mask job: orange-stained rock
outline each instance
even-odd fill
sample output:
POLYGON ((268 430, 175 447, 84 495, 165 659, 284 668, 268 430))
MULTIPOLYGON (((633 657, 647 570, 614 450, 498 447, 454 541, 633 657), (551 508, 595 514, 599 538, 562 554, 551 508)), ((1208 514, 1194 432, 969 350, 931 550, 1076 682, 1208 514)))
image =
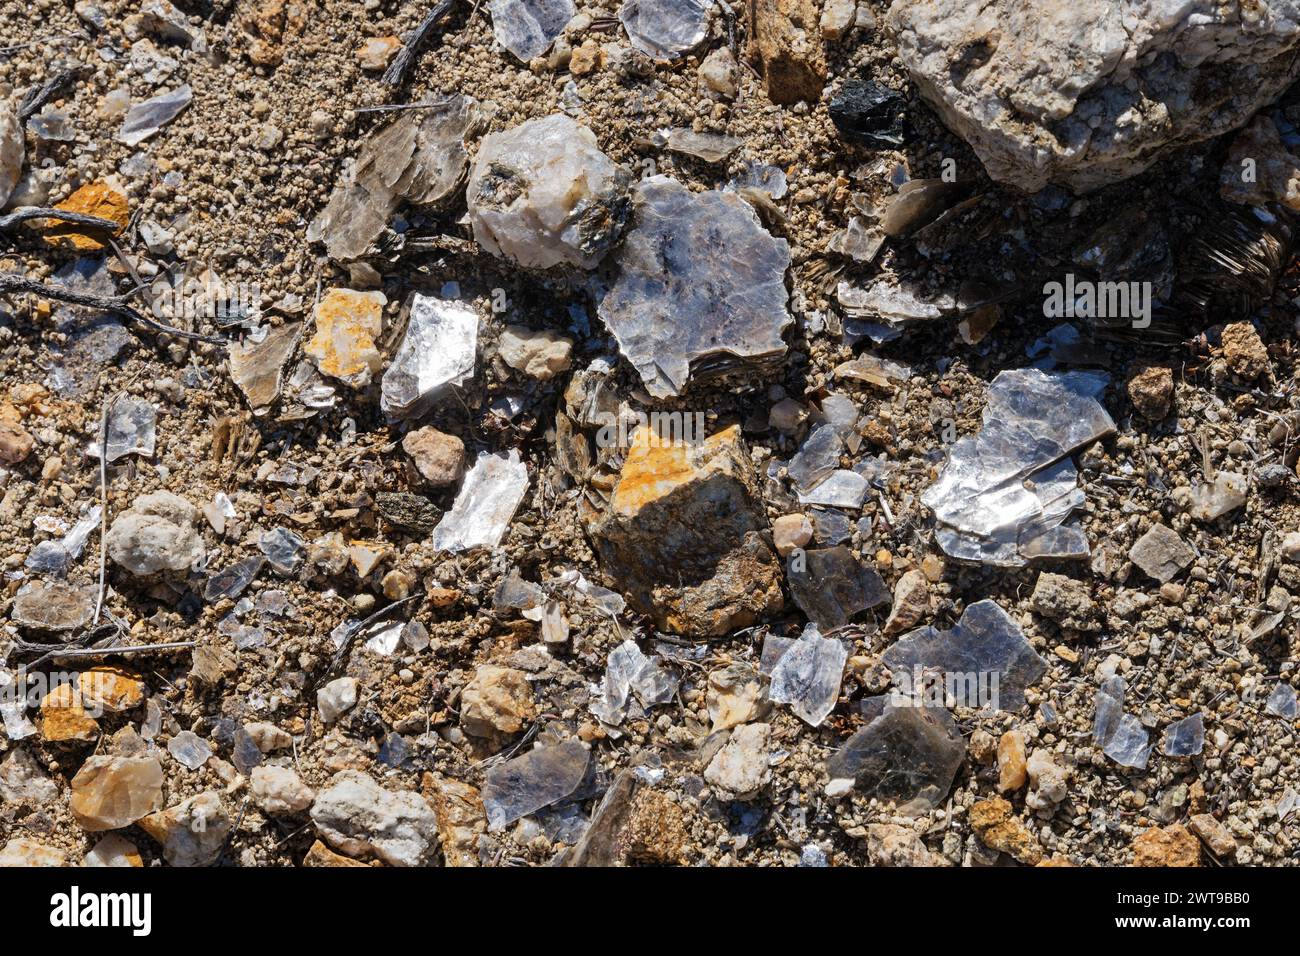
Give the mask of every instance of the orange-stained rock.
POLYGON ((116 829, 130 825, 153 811, 161 803, 163 779, 162 769, 157 757, 92 756, 86 760, 71 782, 71 809, 78 823, 86 830, 97 831, 116 829))
POLYGON ((1154 827, 1146 830, 1133 840, 1133 867, 1195 867, 1200 865, 1200 843, 1188 829, 1180 824, 1172 824, 1164 828, 1154 827))
POLYGON ((748 453, 736 425, 701 441, 674 441, 643 425, 634 434, 607 510, 584 515, 608 579, 623 589, 632 606, 653 618, 661 630, 700 636, 721 635, 751 625, 783 608, 782 569, 773 549, 748 453))
POLYGON ((344 856, 330 849, 322 841, 318 840, 312 844, 303 860, 303 865, 310 867, 368 867, 366 863, 344 856))
POLYGON ((99 708, 110 713, 121 713, 134 709, 144 701, 145 685, 138 675, 124 668, 112 666, 100 666, 81 673, 77 681, 82 700, 88 708, 99 708))
POLYGON ((383 358, 376 345, 376 340, 382 331, 383 309, 387 299, 380 291, 363 292, 342 288, 329 290, 315 308, 316 333, 303 349, 323 374, 339 379, 356 388, 362 388, 369 384, 372 376, 382 368, 383 358))
POLYGON ((1026 828, 1021 821, 1013 816, 1011 803, 999 797, 974 803, 968 812, 968 819, 971 827, 982 842, 990 848, 1007 854, 1026 865, 1036 865, 1042 860, 1042 850, 1036 838, 1026 828))
POLYGON ((59 684, 41 702, 41 734, 44 739, 51 742, 93 742, 99 735, 98 723, 87 713, 78 690, 72 684, 59 684))
MULTIPOLYGON (((95 216, 116 223, 119 231, 127 225, 129 218, 129 208, 128 197, 121 189, 105 180, 100 180, 82 187, 56 206, 57 209, 95 216)), ((107 247, 102 231, 72 224, 47 221, 49 225, 44 230, 44 239, 52 245, 69 245, 78 251, 87 252, 99 251, 107 247)))

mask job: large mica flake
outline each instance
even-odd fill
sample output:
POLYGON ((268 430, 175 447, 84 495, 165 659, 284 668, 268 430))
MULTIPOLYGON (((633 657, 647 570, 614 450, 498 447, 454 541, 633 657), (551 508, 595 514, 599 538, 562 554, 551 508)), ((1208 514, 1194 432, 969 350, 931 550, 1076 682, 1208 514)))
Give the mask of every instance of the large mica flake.
POLYGON ((495 548, 500 544, 527 490, 528 484, 527 466, 520 460, 518 449, 510 449, 507 454, 482 454, 465 477, 451 509, 445 513, 433 532, 432 543, 435 550, 455 553, 480 548, 495 548))
POLYGON ((441 299, 416 293, 412 298, 406 332, 391 365, 384 374, 381 385, 381 408, 392 418, 405 418, 420 414, 452 387, 465 384, 473 376, 476 364, 479 317, 473 309, 458 301, 441 299))
POLYGON ((968 141, 992 178, 1034 192, 1051 181, 1085 191, 1137 174, 1175 148, 1212 138, 1241 125, 1293 83, 1300 72, 1300 8, 1294 0, 1179 0, 1175 2, 1116 2, 1057 0, 987 0, 895 0, 887 21, 898 42, 898 55, 920 90, 950 128, 968 141))
POLYGON ((693 49, 703 41, 706 35, 711 0, 625 0, 617 15, 627 31, 633 46, 650 57, 663 60, 671 60, 693 49))
POLYGON ((861 707, 868 722, 848 739, 839 751, 828 760, 828 794, 841 794, 853 789, 868 797, 929 807, 937 806, 946 796, 966 754, 965 739, 949 712, 945 708, 896 705, 888 694, 864 700, 861 707))
POLYGON ((616 258, 617 278, 598 306, 600 316, 616 337, 621 351, 639 373, 649 393, 660 398, 679 395, 690 385, 742 370, 764 371, 777 365, 787 352, 783 334, 792 321, 784 278, 791 259, 788 243, 767 233, 750 205, 736 194, 715 190, 695 194, 671 178, 657 175, 639 183, 633 194, 633 223, 616 258))
POLYGON ((524 63, 545 53, 575 14, 574 0, 490 0, 489 4, 495 40, 524 63))
POLYGON ((935 675, 944 681, 945 692, 952 691, 961 706, 1017 712, 1024 704, 1024 690, 1042 677, 1047 669, 1046 663, 1033 649, 1016 623, 992 600, 984 600, 968 606, 950 632, 927 626, 908 633, 884 653, 883 660, 897 686, 909 690, 912 697, 924 699, 922 685, 935 675))
POLYGON ((587 517, 587 527, 606 574, 634 608, 652 618, 659 630, 698 636, 719 636, 753 624, 782 608, 781 567, 768 539, 766 523, 747 453, 735 425, 698 443, 664 441, 649 426, 637 429, 607 509, 587 517))
POLYGON ((604 256, 621 231, 627 214, 629 174, 600 150, 594 133, 564 114, 554 114, 485 136, 476 157, 467 188, 468 212, 475 240, 491 254, 537 270, 566 265, 592 269, 604 256))
POLYGON ((308 230, 308 241, 323 241, 331 258, 344 262, 363 256, 386 227, 401 201, 436 209, 453 199, 464 183, 468 159, 464 141, 479 117, 477 103, 468 96, 451 96, 422 108, 404 111, 398 118, 369 136, 362 145, 351 171, 333 192, 326 207, 308 230))
POLYGON ((982 431, 953 444, 947 463, 935 483, 922 494, 922 502, 936 513, 936 538, 945 552, 960 559, 1001 566, 1021 566, 1034 557, 1087 557, 1089 547, 1080 527, 1064 523, 1071 513, 1084 504, 1084 494, 1077 486, 1077 471, 1067 456, 1114 431, 1114 423, 1097 399, 1109 379, 1102 373, 1080 372, 1050 373, 1031 368, 1001 372, 989 387, 982 431))

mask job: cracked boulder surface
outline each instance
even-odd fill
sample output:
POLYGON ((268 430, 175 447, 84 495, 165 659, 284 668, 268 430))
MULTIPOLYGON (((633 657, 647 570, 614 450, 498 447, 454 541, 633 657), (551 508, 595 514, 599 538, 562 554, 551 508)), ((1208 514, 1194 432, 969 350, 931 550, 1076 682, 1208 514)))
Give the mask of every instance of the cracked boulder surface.
POLYGON ((1154 2, 1087 2, 1004 0, 976 4, 961 0, 895 0, 889 15, 902 59, 922 94, 952 129, 968 141, 993 179, 1033 192, 1052 182, 1083 192, 1138 174, 1171 149, 1214 137, 1245 124, 1259 108, 1271 102, 1300 75, 1300 5, 1293 0, 1230 2, 1199 0, 1173 5, 1154 2))

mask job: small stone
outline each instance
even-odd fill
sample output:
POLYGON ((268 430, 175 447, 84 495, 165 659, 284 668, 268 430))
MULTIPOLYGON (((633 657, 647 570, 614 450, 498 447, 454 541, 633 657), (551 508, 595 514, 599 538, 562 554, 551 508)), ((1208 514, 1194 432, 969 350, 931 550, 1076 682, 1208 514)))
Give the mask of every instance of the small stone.
POLYGON ((8 102, 0 103, 0 209, 4 208, 19 181, 25 158, 25 140, 22 127, 15 109, 8 102))
POLYGON ((1174 382, 1172 369, 1167 366, 1140 366, 1130 376, 1127 383, 1127 389, 1130 400, 1139 414, 1150 421, 1160 421, 1168 415, 1171 409, 1174 396, 1174 382))
POLYGON ((212 865, 220 855, 231 829, 231 822, 218 793, 208 790, 163 811, 147 815, 139 821, 140 827, 162 846, 164 859, 170 866, 195 867, 212 865))
POLYGON ((129 509, 116 518, 105 537, 105 544, 109 558, 132 574, 141 576, 164 572, 185 572, 205 557, 206 549, 194 526, 198 517, 198 510, 185 499, 166 491, 158 491, 137 497, 129 509))
POLYGON ((491 737, 497 734, 516 734, 537 714, 532 687, 524 672, 510 668, 481 664, 461 693, 461 727, 469 734, 480 737, 491 737))
POLYGON ((828 0, 822 10, 819 24, 822 37, 827 40, 837 40, 843 37, 855 23, 857 15, 857 5, 856 0, 828 0))
POLYGON ((763 691, 759 673, 750 665, 734 663, 725 668, 710 673, 706 691, 706 706, 711 722, 711 732, 715 733, 747 723, 757 718, 763 709, 763 691))
POLYGON ((7 803, 26 803, 34 807, 50 803, 59 798, 60 786, 49 777, 26 750, 13 749, 0 765, 0 799, 7 803))
POLYGON ((643 787, 632 799, 627 822, 619 835, 622 859, 629 865, 678 866, 685 863, 689 836, 685 815, 680 805, 672 800, 662 791, 643 787))
POLYGON ((281 395, 283 368, 300 340, 302 324, 294 321, 269 330, 260 342, 232 343, 229 348, 228 359, 231 379, 240 390, 255 415, 265 415, 281 395))
POLYGON ((1033 610, 1066 628, 1079 631, 1091 631, 1099 629, 1101 623, 1087 583, 1062 575, 1044 572, 1039 576, 1029 602, 1033 610))
POLYGON ((1068 793, 1067 786, 1069 771, 1055 763, 1048 751, 1038 749, 1030 756, 1026 766, 1029 779, 1029 788, 1025 800, 1026 806, 1036 811, 1049 811, 1064 800, 1068 793))
POLYGON ((447 866, 463 867, 479 865, 478 847, 480 836, 486 832, 487 824, 483 802, 477 789, 465 783, 433 774, 425 774, 424 785, 437 820, 444 861, 447 866))
POLYGON ((1300 532, 1293 531, 1286 534, 1281 543, 1281 552, 1283 557, 1287 560, 1293 562, 1300 562, 1300 532))
POLYGON ((315 308, 316 333, 303 350, 315 363, 321 373, 343 381, 355 388, 364 388, 382 368, 383 358, 375 342, 383 328, 383 308, 387 300, 381 291, 364 292, 341 288, 329 289, 315 308))
POLYGON ((1042 850, 1036 839, 1019 820, 1012 816, 1012 805, 1004 799, 999 797, 974 803, 968 812, 968 820, 971 827, 983 843, 991 849, 1006 853, 1025 865, 1035 866, 1042 858, 1042 850))
POLYGON ((726 99, 734 98, 737 92, 736 76, 737 66, 736 60, 729 47, 724 45, 710 52, 701 63, 699 70, 699 77, 705 88, 726 99))
POLYGON ((355 678, 344 676, 329 682, 317 691, 317 703, 324 723, 332 723, 356 704, 358 684, 355 678))
POLYGON ((71 781, 71 810, 78 823, 87 831, 118 829, 130 825, 153 811, 162 799, 163 771, 156 756, 129 757, 104 755, 88 757, 71 781))
POLYGON ((1129 557, 1137 566, 1151 577, 1162 583, 1168 582, 1192 563, 1197 555, 1174 530, 1163 524, 1155 524, 1130 548, 1129 557))
POLYGON ((573 342, 568 337, 546 330, 535 331, 524 327, 509 325, 504 329, 499 342, 499 355, 508 366, 540 381, 547 381, 570 368, 573 342))
POLYGON ((244 726, 245 732, 263 754, 291 748, 293 743, 293 738, 289 733, 274 725, 266 722, 252 722, 244 726))
POLYGON ((66 853, 60 849, 50 847, 28 838, 13 837, 0 850, 0 867, 62 867, 68 865, 66 853))
POLYGON ((10 421, 0 417, 0 465, 12 466, 19 464, 27 458, 33 450, 35 442, 31 434, 19 423, 15 421, 10 421))
POLYGON ((100 708, 109 713, 126 713, 138 707, 144 701, 145 685, 138 675, 127 669, 111 665, 101 665, 81 673, 78 678, 78 685, 83 702, 91 706, 100 708))
POLYGON ((771 725, 764 723, 753 723, 734 728, 727 742, 712 759, 704 773, 705 781, 733 799, 746 800, 756 797, 771 777, 769 746, 771 725))
POLYGON ((929 580, 921 570, 915 569, 906 572, 901 576, 895 586, 890 614, 883 627, 883 636, 890 637, 909 631, 921 624, 930 612, 929 580))
POLYGON ((881 823, 867 826, 867 851, 872 865, 879 867, 930 867, 943 865, 943 858, 929 850, 915 830, 895 824, 881 823))
POLYGON ((303 867, 368 867, 368 864, 337 853, 329 848, 319 840, 315 840, 304 856, 303 867))
POLYGON ((1211 853, 1222 861, 1227 862, 1234 860, 1237 844, 1231 830, 1224 824, 1210 814, 1194 814, 1188 821, 1188 829, 1203 841, 1211 853))
POLYGON ((1147 829, 1133 841, 1133 867, 1195 867, 1200 865, 1200 844, 1188 829, 1180 824, 1172 824, 1163 828, 1155 827, 1147 829))
POLYGON ((319 793, 311 810, 311 817, 323 839, 337 850, 354 857, 373 855, 391 866, 423 866, 432 863, 436 852, 438 836, 436 817, 424 799, 414 792, 395 792, 381 788, 369 775, 353 770, 343 770, 333 776, 328 787, 319 793))
POLYGON ((99 736, 98 722, 85 711, 80 694, 72 684, 60 684, 47 694, 41 703, 41 736, 49 742, 94 742, 99 736))
POLYGON ((1224 358, 1232 372, 1246 380, 1253 381, 1271 370, 1268 353, 1254 326, 1248 322, 1231 323, 1223 328, 1221 339, 1224 358))
POLYGON ((748 4, 747 32, 750 39, 748 48, 749 58, 758 63, 764 79, 765 89, 772 102, 779 105, 788 105, 801 101, 818 102, 826 79, 826 68, 819 31, 818 5, 811 0, 759 0, 748 4))
POLYGON ((997 756, 999 775, 998 791, 1002 793, 1014 792, 1025 785, 1027 778, 1025 741, 1023 733, 1018 730, 1012 730, 1003 734, 998 745, 997 756))
POLYGON ((592 269, 604 256, 621 231, 628 207, 626 192, 630 176, 599 150, 594 132, 562 114, 555 114, 483 137, 466 189, 468 210, 475 240, 489 253, 538 270, 564 264, 592 269))
MULTIPOLYGON (((129 205, 127 195, 115 184, 106 180, 101 180, 83 186, 55 207, 60 210, 88 215, 111 221, 118 226, 118 231, 126 227, 129 220, 129 205)), ((43 235, 46 242, 54 246, 66 245, 80 252, 94 252, 107 248, 102 230, 65 223, 45 227, 43 235)))
POLYGON ((402 45, 401 40, 394 35, 367 39, 357 50, 358 65, 364 70, 375 72, 381 72, 385 70, 402 45))
POLYGON ((465 448, 463 441, 457 437, 440 431, 429 425, 408 433, 402 440, 402 447, 412 458, 418 471, 432 487, 443 487, 458 482, 464 470, 465 448))
MULTIPOLYGON (((906 98, 899 93, 863 75, 849 76, 828 106, 829 115, 841 137, 849 143, 873 149, 897 149, 904 143, 906 98)), ((931 200, 945 203, 951 187, 946 184, 929 185, 934 181, 916 180, 914 185, 900 191, 890 205, 886 219, 887 233, 901 233, 919 227, 918 220, 933 214, 931 200)), ((977 337, 982 327, 996 316, 986 316, 982 322, 973 321, 975 328, 967 328, 968 337, 977 337)))
MULTIPOLYGON (((769 409, 768 416, 769 424, 783 434, 793 436, 803 427, 810 414, 809 409, 805 405, 787 397, 776 403, 769 409)), ((832 430, 828 435, 836 432, 832 430)))
POLYGON ((111 833, 99 840, 83 859, 81 865, 87 867, 104 867, 139 868, 145 866, 136 843, 114 833, 111 833))
POLYGON ((585 76, 599 69, 604 61, 604 55, 600 44, 593 39, 589 39, 573 49, 569 62, 569 72, 575 76, 585 76))
POLYGON ((315 794, 291 768, 262 765, 252 769, 250 775, 251 792, 254 800, 264 812, 274 815, 298 813, 309 808, 315 799, 315 794))
POLYGON ((805 546, 811 541, 813 534, 813 527, 807 516, 800 514, 789 514, 777 518, 772 525, 774 543, 778 554, 787 558, 792 552, 805 546))

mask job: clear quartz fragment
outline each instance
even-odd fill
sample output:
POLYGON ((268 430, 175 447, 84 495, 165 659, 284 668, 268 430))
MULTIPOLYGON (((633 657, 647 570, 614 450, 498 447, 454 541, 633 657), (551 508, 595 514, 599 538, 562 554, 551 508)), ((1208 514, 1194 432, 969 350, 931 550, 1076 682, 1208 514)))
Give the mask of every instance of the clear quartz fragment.
POLYGON ((786 468, 799 493, 810 491, 837 469, 844 442, 839 431, 831 423, 823 423, 812 429, 786 468))
POLYGON ((520 818, 561 801, 575 792, 586 777, 590 756, 586 747, 576 737, 561 743, 541 746, 516 758, 497 764, 487 771, 482 797, 490 830, 498 830, 520 818))
POLYGON ((798 497, 799 503, 804 504, 853 509, 861 508, 868 494, 869 486, 867 479, 850 470, 837 470, 832 472, 808 492, 801 492, 798 497))
POLYGON ((128 111, 116 138, 125 145, 133 146, 154 135, 188 106, 192 99, 192 88, 187 84, 132 106, 128 111))
POLYGON ((784 277, 791 260, 788 242, 768 234, 747 202, 735 194, 713 190, 695 194, 669 177, 655 176, 640 182, 633 192, 633 223, 616 257, 618 272, 613 284, 600 301, 598 313, 616 337, 622 353, 637 370, 650 394, 659 399, 681 394, 690 385, 745 370, 761 372, 781 361, 788 349, 782 335, 792 323, 784 277))
MULTIPOLYGON (((154 452, 156 439, 156 410, 152 403, 127 395, 112 403, 107 422, 105 447, 107 463, 111 463, 129 454, 136 454, 151 458, 154 452)), ((92 454, 99 455, 99 442, 92 443, 92 454)))
POLYGON ((616 727, 628 716, 634 696, 644 709, 670 701, 678 688, 678 679, 660 663, 660 657, 647 657, 632 640, 626 640, 612 651, 607 660, 606 672, 601 685, 593 686, 590 709, 603 723, 616 727))
POLYGON ((821 631, 826 632, 845 626, 858 613, 888 601, 890 596, 888 589, 878 573, 861 562, 847 547, 838 546, 830 548, 807 550, 800 556, 790 558, 787 568, 787 581, 794 601, 821 631))
POLYGON ((254 556, 242 560, 210 575, 205 586, 204 599, 211 602, 223 599, 235 600, 251 583, 266 562, 266 557, 254 556))
POLYGON ((990 386, 983 427, 977 435, 961 439, 952 446, 947 463, 935 483, 922 494, 922 502, 933 510, 938 524, 935 535, 942 548, 953 557, 1004 566, 1020 566, 1033 556, 1069 556, 1086 547, 1081 529, 1059 532, 1071 512, 1085 503, 1069 455, 1114 430, 1113 422, 1096 398, 1108 381, 1102 373, 1049 373, 1030 368, 1000 373, 990 386))
MULTIPOLYGON (((1015 621, 992 600, 983 600, 968 606, 950 632, 928 626, 909 632, 885 652, 883 660, 897 684, 915 683, 915 675, 933 671, 975 679, 978 687, 987 687, 991 699, 979 702, 990 709, 1015 712, 1024 706, 1024 690, 1039 680, 1047 670, 1047 664, 1034 650, 1015 621)), ((975 702, 967 701, 965 706, 976 706, 975 702)))
POLYGON ((888 694, 863 701, 863 711, 868 720, 827 762, 829 778, 828 793, 842 793, 852 788, 868 797, 932 807, 938 805, 947 794, 966 753, 965 738, 947 710, 942 708, 892 705, 888 694))
POLYGON ((575 14, 574 0, 490 0, 489 7, 492 18, 493 32, 497 42, 524 63, 545 53, 575 14))
POLYGON ((1168 726, 1165 731, 1162 748, 1163 752, 1169 756, 1185 757, 1198 755, 1203 751, 1205 733, 1203 715, 1198 713, 1168 726))
POLYGON ((451 509, 447 511, 433 531, 432 542, 435 549, 442 551, 459 552, 481 547, 494 548, 499 545, 528 488, 527 468, 520 460, 517 449, 512 449, 506 454, 482 454, 465 477, 451 509))
POLYGON ((196 770, 203 766, 212 755, 212 750, 208 743, 190 731, 184 730, 172 737, 168 742, 167 747, 168 751, 177 761, 190 770, 196 770))
POLYGON ((1105 680, 1099 689, 1096 697, 1093 735, 1094 743, 1102 748, 1104 753, 1121 765, 1141 769, 1146 767, 1151 749, 1148 732, 1137 718, 1123 712, 1123 703, 1126 692, 1126 682, 1117 675, 1105 680))
POLYGON ((479 318, 475 311, 462 303, 418 294, 412 300, 406 333, 390 367, 384 374, 381 389, 381 405, 385 413, 396 418, 408 417, 424 410, 450 387, 463 385, 474 375, 476 361, 479 318))
POLYGON ((626 0, 619 11, 619 18, 627 31, 634 47, 647 55, 657 59, 672 59, 688 52, 700 44, 706 36, 708 16, 711 0, 626 0))
POLYGON ((259 539, 258 545, 268 561, 276 571, 284 575, 290 575, 296 572, 304 559, 305 543, 301 537, 286 528, 279 527, 262 535, 259 539))
POLYGON ((715 133, 697 132, 689 128, 674 128, 666 134, 666 144, 669 150, 698 158, 707 163, 720 163, 742 146, 743 141, 736 137, 715 133))
POLYGON ((810 624, 799 638, 782 654, 771 672, 771 682, 768 696, 773 702, 789 704, 796 715, 813 727, 820 726, 833 709, 838 700, 844 667, 848 654, 843 642, 832 638, 823 638, 815 626, 810 624))
POLYGON ((1290 720, 1296 718, 1297 708, 1297 697, 1295 689, 1289 684, 1285 682, 1279 682, 1270 694, 1266 702, 1266 709, 1268 713, 1290 720))
POLYGON ((1212 481, 1193 485, 1191 489, 1191 501, 1189 512, 1193 518, 1203 521, 1212 521, 1245 504, 1247 499, 1248 483, 1244 475, 1228 472, 1218 472, 1212 481))
POLYGON ((39 542, 30 552, 24 563, 25 569, 36 574, 47 574, 58 577, 65 576, 73 561, 80 557, 84 550, 89 536, 101 525, 101 507, 95 504, 60 540, 39 542))

